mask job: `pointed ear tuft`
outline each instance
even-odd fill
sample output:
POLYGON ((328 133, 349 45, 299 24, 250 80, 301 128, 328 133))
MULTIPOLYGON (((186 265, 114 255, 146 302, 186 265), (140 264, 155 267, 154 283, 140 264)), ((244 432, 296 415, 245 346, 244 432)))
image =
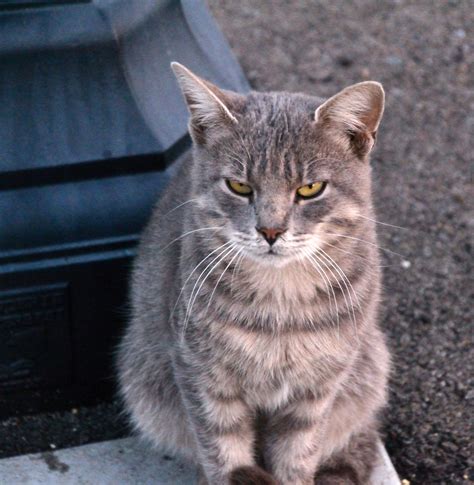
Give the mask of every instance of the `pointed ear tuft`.
POLYGON ((209 82, 199 77, 184 66, 176 62, 172 62, 171 67, 177 79, 191 115, 190 130, 192 135, 196 142, 203 143, 206 129, 227 123, 238 123, 236 116, 231 112, 232 105, 239 95, 221 90, 209 82))
POLYGON ((384 108, 384 91, 381 84, 373 81, 369 81, 356 84, 343 90, 322 104, 315 112, 315 119, 319 124, 328 125, 345 133, 352 147, 361 158, 368 154, 374 145, 377 130, 381 120, 384 108))

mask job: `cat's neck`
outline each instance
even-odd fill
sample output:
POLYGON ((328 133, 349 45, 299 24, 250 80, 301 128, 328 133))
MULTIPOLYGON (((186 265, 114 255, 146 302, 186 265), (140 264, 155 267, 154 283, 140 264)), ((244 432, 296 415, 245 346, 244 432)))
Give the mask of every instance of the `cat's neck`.
MULTIPOLYGON (((241 264, 241 277, 256 293, 262 297, 272 297, 280 301, 295 302, 307 301, 312 298, 320 283, 315 277, 307 263, 295 258, 283 265, 266 263, 259 263, 249 258, 245 258, 241 264)), ((321 289, 325 288, 322 281, 321 289)))

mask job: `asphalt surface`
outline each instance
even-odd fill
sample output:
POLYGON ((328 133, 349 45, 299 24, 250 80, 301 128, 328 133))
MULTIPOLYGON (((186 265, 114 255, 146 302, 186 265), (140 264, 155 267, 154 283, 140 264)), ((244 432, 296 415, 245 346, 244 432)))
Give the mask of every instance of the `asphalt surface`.
MULTIPOLYGON (((463 484, 474 482, 472 446, 474 390, 472 327, 474 288, 472 279, 473 181, 474 88, 472 27, 474 23, 473 1, 356 1, 210 0, 209 5, 255 89, 301 91, 328 97, 351 83, 372 79, 382 82, 387 94, 386 110, 373 159, 374 186, 378 220, 401 228, 379 224, 380 245, 384 248, 384 286, 383 325, 389 337, 394 360, 390 404, 385 415, 385 437, 387 449, 401 477, 415 484, 463 484)), ((123 436, 128 431, 116 403, 103 404, 92 408, 11 418, 0 423, 0 457, 123 436)))

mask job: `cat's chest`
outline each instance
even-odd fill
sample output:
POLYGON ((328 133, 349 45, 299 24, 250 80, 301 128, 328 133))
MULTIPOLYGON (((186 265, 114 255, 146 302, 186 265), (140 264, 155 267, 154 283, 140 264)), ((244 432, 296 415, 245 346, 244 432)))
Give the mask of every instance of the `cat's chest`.
POLYGON ((283 333, 279 335, 253 332, 234 326, 224 329, 222 336, 225 342, 222 355, 222 363, 230 364, 231 371, 237 371, 241 385, 249 400, 257 406, 270 409, 279 407, 289 400, 295 393, 310 389, 316 389, 322 386, 338 372, 344 359, 343 351, 333 337, 328 334, 304 331, 283 333))
POLYGON ((235 284, 242 283, 236 289, 237 292, 242 292, 251 293, 253 300, 249 301, 258 304, 270 304, 277 307, 281 310, 281 307, 297 307, 303 303, 312 301, 318 290, 319 282, 312 277, 298 265, 289 265, 285 267, 276 269, 272 267, 246 268, 243 279, 235 284))
POLYGON ((324 318, 328 311, 324 289, 319 288, 319 282, 307 277, 305 273, 294 267, 289 267, 276 271, 266 268, 257 271, 253 269, 246 272, 243 279, 235 282, 230 295, 225 295, 219 302, 222 316, 232 321, 239 322, 244 325, 248 323, 255 326, 260 326, 269 331, 290 326, 298 327, 307 326, 324 318))

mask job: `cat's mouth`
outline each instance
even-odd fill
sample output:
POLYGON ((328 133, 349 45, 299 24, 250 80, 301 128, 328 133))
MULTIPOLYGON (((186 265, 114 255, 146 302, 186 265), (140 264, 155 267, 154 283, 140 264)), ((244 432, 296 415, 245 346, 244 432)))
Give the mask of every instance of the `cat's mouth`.
POLYGON ((291 253, 286 250, 283 246, 275 245, 277 246, 267 246, 266 249, 263 245, 257 248, 255 247, 246 247, 245 253, 251 258, 261 263, 280 266, 280 265, 293 259, 291 253))
POLYGON ((275 247, 270 247, 269 249, 265 251, 262 255, 264 258, 268 258, 273 259, 282 258, 286 256, 286 254, 280 250, 273 248, 275 247))
POLYGON ((246 253, 251 259, 263 265, 270 266, 275 268, 279 268, 284 266, 294 260, 295 258, 293 254, 289 253, 283 248, 274 247, 264 248, 266 249, 261 248, 257 251, 253 248, 246 253))

